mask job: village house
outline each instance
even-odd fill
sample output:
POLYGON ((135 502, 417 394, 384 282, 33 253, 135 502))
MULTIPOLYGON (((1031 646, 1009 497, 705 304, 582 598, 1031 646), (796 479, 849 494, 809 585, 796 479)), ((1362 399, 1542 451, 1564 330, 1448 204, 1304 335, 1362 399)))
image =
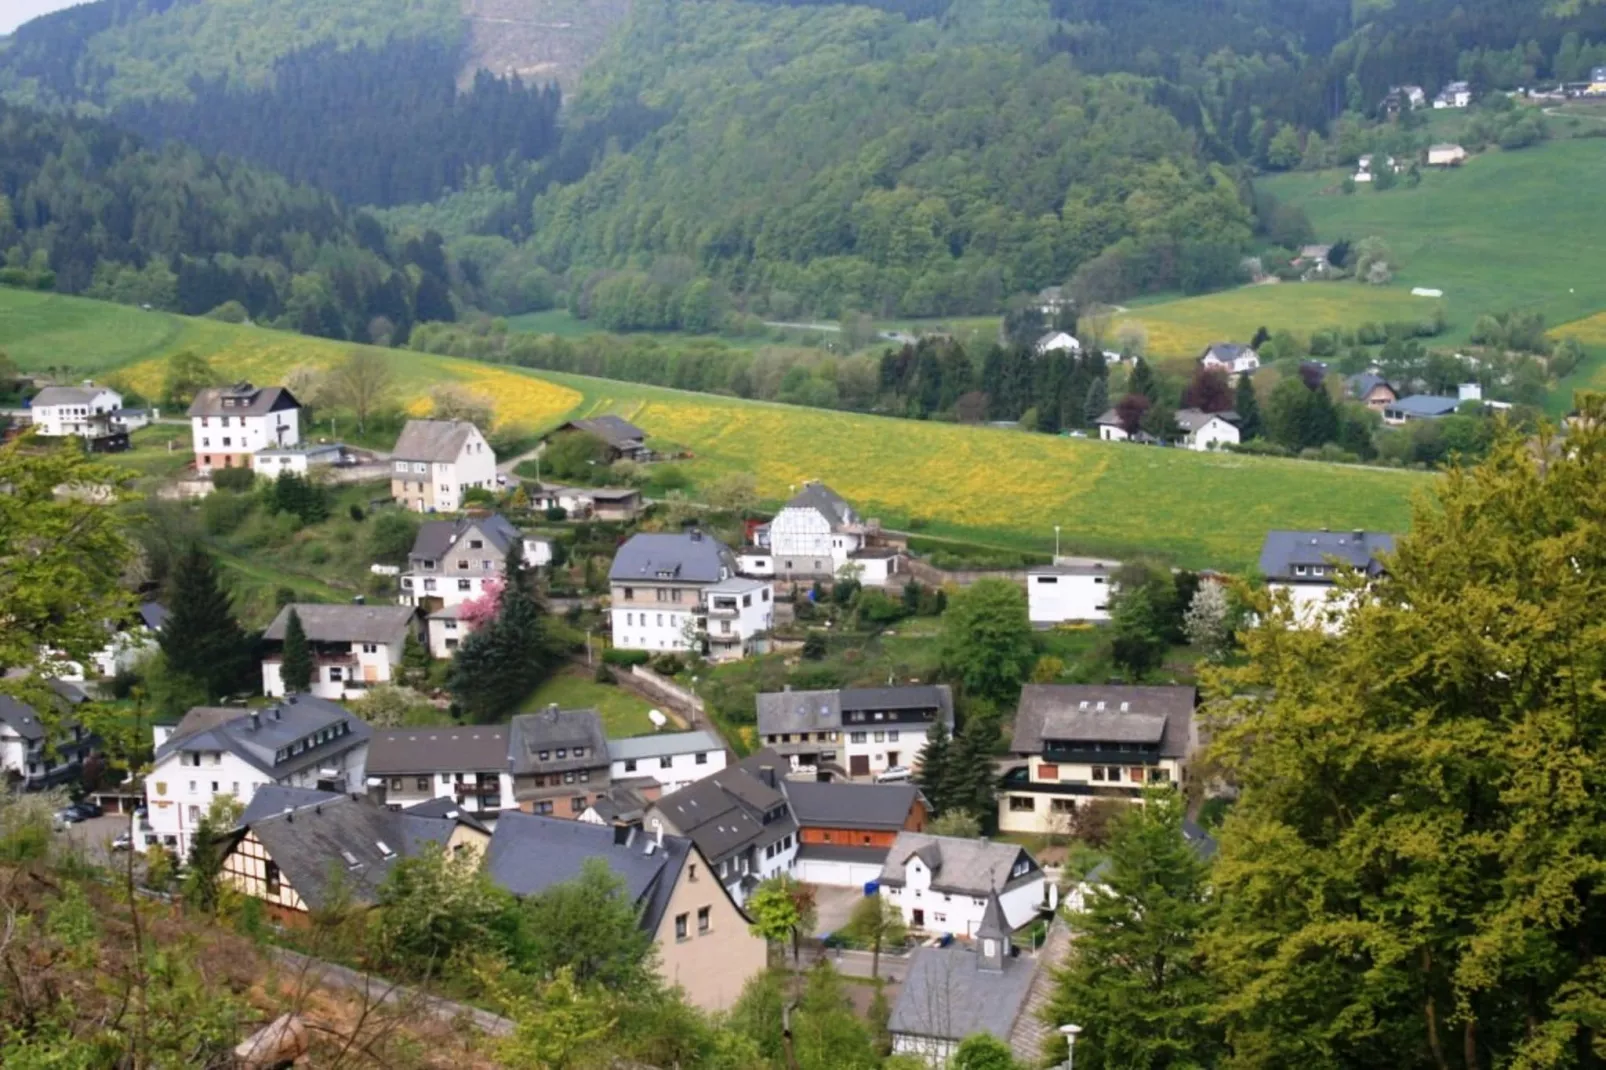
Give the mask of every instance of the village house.
POLYGON ((562 425, 552 434, 579 433, 589 434, 599 439, 608 446, 608 463, 623 459, 634 461, 650 460, 651 452, 645 444, 646 432, 616 415, 606 414, 595 417, 573 420, 562 425))
POLYGON ((75 662, 58 661, 53 671, 58 679, 76 683, 85 681, 89 673, 100 679, 111 679, 121 672, 132 671, 139 662, 158 650, 158 635, 167 618, 167 609, 157 602, 147 601, 141 604, 130 618, 108 625, 109 638, 107 644, 91 656, 88 668, 75 662))
POLYGON ((1241 440, 1237 414, 1232 411, 1209 413, 1193 408, 1184 408, 1174 414, 1175 423, 1182 432, 1181 444, 1187 449, 1200 452, 1206 452, 1228 445, 1238 445, 1241 440))
POLYGON ((1110 442, 1136 442, 1142 444, 1153 444, 1158 441, 1155 437, 1141 430, 1129 432, 1124 421, 1116 409, 1111 408, 1097 418, 1094 425, 1098 427, 1100 440, 1110 442))
POLYGON ((482 857, 491 838, 484 827, 462 812, 435 808, 419 812, 388 809, 360 796, 281 790, 274 801, 282 808, 270 813, 247 813, 225 845, 219 882, 268 905, 270 918, 282 924, 305 925, 311 912, 342 905, 370 907, 377 903, 380 889, 396 863, 433 847, 453 856, 482 857))
POLYGON ((1216 342, 1207 347, 1197 361, 1200 366, 1207 369, 1218 369, 1233 375, 1251 374, 1261 365, 1257 352, 1249 346, 1230 342, 1216 342))
POLYGON ((409 420, 403 428, 392 454, 392 497, 407 508, 421 513, 440 512, 451 513, 462 510, 466 493, 472 489, 496 490, 497 484, 496 458, 492 449, 478 428, 470 421, 409 420))
MULTIPOLYGON (((1067 889, 1064 898, 1065 910, 1075 913, 1091 910, 1095 896, 1114 894, 1108 882, 1111 866, 1108 859, 1101 861, 1067 889)), ((1216 855, 1219 847, 1213 837, 1201 826, 1191 819, 1184 818, 1180 826, 1184 840, 1201 860, 1208 861, 1216 855)))
POLYGON ((1047 333, 1040 337, 1033 346, 1037 355, 1041 356, 1053 352, 1062 352, 1075 355, 1080 354, 1082 347, 1080 341, 1068 332, 1056 330, 1047 333))
POLYGON ((906 773, 917 764, 931 728, 939 720, 952 732, 954 721, 952 691, 947 685, 915 685, 910 686, 822 691, 784 691, 759 694, 756 700, 758 737, 765 745, 786 758, 792 771, 826 773, 860 779, 906 773))
POLYGON ((35 708, 7 694, 0 694, 0 789, 38 790, 63 784, 77 779, 87 758, 94 752, 96 741, 93 735, 73 718, 70 710, 88 699, 81 690, 69 682, 51 679, 45 682, 55 695, 56 711, 53 725, 42 718, 35 708))
POLYGON ((1059 564, 1030 567, 1027 572, 1028 615, 1034 628, 1042 629, 1073 622, 1104 622, 1110 619, 1109 606, 1111 595, 1114 563, 1091 562, 1083 564, 1059 564))
POLYGON ((575 520, 589 519, 608 522, 631 522, 640 514, 643 505, 640 491, 634 488, 581 488, 549 484, 530 492, 532 506, 541 511, 562 510, 566 519, 575 520))
POLYGON ((526 567, 550 566, 553 550, 549 540, 525 535, 499 513, 422 522, 408 556, 407 570, 400 575, 398 604, 417 608, 427 613, 483 597, 488 581, 500 586, 505 577, 507 556, 514 543, 518 543, 526 567))
POLYGON ((856 575, 860 585, 870 587, 884 587, 893 582, 893 578, 907 572, 909 558, 906 551, 896 546, 870 546, 851 552, 846 569, 856 575))
POLYGON ((260 476, 273 480, 285 472, 306 478, 315 468, 325 468, 354 463, 352 453, 341 443, 318 443, 295 446, 271 447, 256 452, 251 458, 251 468, 260 476))
POLYGON ((1606 95, 1606 66, 1593 66, 1590 72, 1589 79, 1585 93, 1590 96, 1599 96, 1606 95))
POLYGON ((258 388, 246 381, 231 386, 207 388, 198 391, 188 411, 192 427, 192 444, 197 472, 204 475, 216 468, 252 468, 252 456, 262 450, 295 446, 301 441, 300 404, 287 388, 281 387, 258 388))
POLYGON ((894 1053, 918 1057, 934 1068, 947 1067, 963 1040, 984 1033, 1008 1045, 1027 1006, 1039 962, 1018 956, 998 893, 989 891, 971 942, 919 947, 914 953, 887 1025, 894 1053))
POLYGON ((900 831, 923 832, 931 815, 929 805, 913 783, 863 784, 798 780, 780 781, 798 827, 799 846, 793 876, 808 884, 861 888, 877 880, 900 831))
POLYGON ((1461 145, 1450 143, 1431 144, 1427 152, 1427 162, 1430 166, 1447 167, 1458 166, 1468 160, 1468 153, 1461 145))
POLYGON ((282 675, 282 648, 290 614, 293 610, 299 618, 312 655, 313 673, 309 694, 332 700, 360 697, 370 687, 390 682, 402 659, 406 637, 413 626, 414 612, 410 607, 295 603, 283 607, 262 636, 265 654, 262 660, 263 694, 272 697, 287 694, 282 675))
POLYGON ((972 937, 977 935, 990 900, 995 894, 1001 903, 1003 929, 1010 934, 1034 920, 1045 906, 1052 910, 1045 875, 1033 856, 1024 848, 1012 843, 931 835, 921 832, 902 831, 895 838, 878 879, 879 893, 902 912, 906 926, 924 933, 972 937))
POLYGON ((757 527, 752 535, 755 545, 770 552, 773 570, 764 574, 787 580, 834 579, 848 563, 853 554, 866 547, 879 529, 877 522, 865 522, 843 498, 824 484, 810 481, 789 501, 769 524, 757 527))
POLYGON ((1472 98, 1472 91, 1469 81, 1453 81, 1446 84, 1435 97, 1433 103, 1434 109, 1465 108, 1470 105, 1472 98))
POLYGON ((617 550, 610 571, 612 598, 609 612, 614 647, 657 652, 690 650, 701 645, 704 591, 735 576, 736 558, 724 544, 698 530, 675 533, 638 533, 617 550))
POLYGON ((611 778, 616 782, 639 777, 650 778, 658 784, 663 794, 672 793, 726 769, 727 754, 723 745, 714 734, 705 730, 694 730, 608 740, 611 778))
POLYGON ((595 709, 562 709, 554 704, 539 712, 519 715, 512 718, 505 769, 513 776, 513 802, 522 812, 571 820, 576 819, 610 789, 610 753, 600 716, 595 709))
POLYGON ((216 798, 226 795, 249 807, 258 789, 271 785, 343 791, 358 790, 364 783, 370 726, 335 703, 310 696, 292 696, 275 705, 258 709, 199 707, 190 710, 176 726, 157 726, 154 731, 155 759, 145 779, 147 818, 135 837, 139 850, 155 842, 187 855, 193 832, 216 798))
POLYGON ((690 1002, 708 1011, 727 1010, 737 1001, 747 981, 767 969, 766 941, 751 932, 747 918, 713 873, 712 864, 691 838, 633 827, 559 821, 511 812, 499 821, 486 856, 487 871, 497 883, 518 897, 537 895, 561 883, 578 880, 587 861, 600 858, 620 881, 624 895, 636 905, 642 929, 653 936, 657 972, 666 985, 681 987, 690 1002))
POLYGON ((1419 420, 1432 420, 1455 414, 1462 400, 1458 397, 1423 395, 1412 395, 1388 403, 1383 409, 1383 420, 1386 425, 1396 426, 1419 420))
POLYGON ((1419 85, 1404 85, 1391 87, 1383 102, 1385 113, 1396 114, 1402 111, 1425 107, 1427 100, 1425 90, 1419 85))
POLYGON ((771 585, 768 581, 738 576, 734 576, 702 589, 702 614, 698 621, 706 646, 706 655, 711 662, 724 662, 738 660, 751 654, 767 652, 767 637, 774 627, 774 610, 771 585))
POLYGON ((455 725, 375 730, 370 741, 366 765, 368 793, 377 801, 393 808, 407 808, 438 798, 446 798, 480 820, 493 820, 501 811, 515 808, 514 784, 509 765, 509 727, 501 725, 455 725))
POLYGON ((1005 774, 998 798, 998 819, 1001 832, 1040 835, 1065 835, 1071 831, 1078 808, 1099 799, 1138 801, 1150 784, 1184 785, 1188 762, 1199 743, 1194 714, 1197 696, 1192 687, 1052 685, 1029 684, 1021 691, 1010 751, 1018 763, 1005 774))
POLYGON ((739 906, 759 883, 780 873, 791 873, 798 849, 798 828, 776 774, 782 759, 773 750, 761 750, 719 773, 695 782, 652 803, 645 812, 644 827, 651 833, 690 837, 739 906))
POLYGON ((1372 578, 1385 572, 1380 556, 1394 551, 1396 535, 1362 531, 1339 532, 1274 530, 1266 534, 1259 560, 1259 570, 1273 595, 1284 591, 1291 600, 1296 620, 1334 630, 1349 601, 1335 590, 1339 577, 1355 571, 1372 578))
POLYGON ((146 414, 124 410, 122 396, 116 391, 87 380, 78 387, 49 386, 39 391, 29 402, 29 414, 37 434, 43 437, 82 437, 89 452, 116 452, 129 449, 129 432, 149 422, 146 414))
POLYGON ((1346 381, 1346 389, 1351 398, 1361 402, 1374 412, 1382 413, 1398 399, 1398 394, 1392 384, 1378 374, 1367 372, 1349 377, 1346 381))

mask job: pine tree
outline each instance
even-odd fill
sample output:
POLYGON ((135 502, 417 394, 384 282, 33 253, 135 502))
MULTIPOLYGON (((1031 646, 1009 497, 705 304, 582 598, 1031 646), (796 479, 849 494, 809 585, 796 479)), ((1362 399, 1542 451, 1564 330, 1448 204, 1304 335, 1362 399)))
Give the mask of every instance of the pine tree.
POLYGON ((927 733, 927 741, 918 758, 919 770, 915 778, 929 804, 936 813, 941 814, 947 809, 946 796, 946 780, 949 774, 951 747, 952 742, 946 724, 939 718, 927 733))
POLYGON ((1239 418, 1240 440, 1246 442, 1264 435, 1263 421, 1257 396, 1251 378, 1247 375, 1239 375, 1236 387, 1234 409, 1239 418))
POLYGON ((1103 377, 1097 377, 1092 380, 1087 392, 1083 410, 1084 426, 1093 427, 1099 419, 1110 408, 1107 380, 1103 377))
POLYGON ((416 686, 427 677, 431 661, 430 654, 413 630, 410 627, 405 637, 401 664, 405 683, 416 686))
POLYGON ((301 619, 293 605, 289 610, 283 642, 281 668, 281 679, 287 692, 305 693, 310 691, 314 668, 311 652, 301 619))
POLYGON ((228 594, 223 590, 214 561, 201 547, 192 544, 174 568, 168 606, 169 614, 158 639, 170 670, 199 684, 211 701, 237 688, 246 672, 248 651, 247 639, 233 614, 228 594))
POLYGON ((477 720, 487 723, 497 721, 512 713, 549 674, 557 659, 557 648, 547 632, 544 609, 534 593, 533 570, 524 568, 521 545, 515 540, 510 548, 506 564, 505 582, 495 618, 463 641, 451 663, 447 684, 460 708, 477 720))
POLYGON ((997 716, 989 711, 973 710, 967 718, 967 723, 952 745, 940 791, 947 811, 966 810, 976 815, 982 823, 984 831, 996 822, 996 777, 993 771, 993 753, 998 731, 997 716))
POLYGON ((1127 393, 1145 396, 1153 403, 1160 401, 1160 390, 1152 369, 1141 356, 1135 358, 1128 382, 1127 393))

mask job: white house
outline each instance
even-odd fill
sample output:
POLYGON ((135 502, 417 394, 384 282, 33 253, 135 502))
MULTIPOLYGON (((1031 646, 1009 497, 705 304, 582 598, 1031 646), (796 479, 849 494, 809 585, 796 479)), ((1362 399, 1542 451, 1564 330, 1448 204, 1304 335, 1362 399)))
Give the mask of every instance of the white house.
POLYGON ((732 578, 736 572, 736 558, 725 544, 697 530, 671 534, 636 534, 617 550, 610 572, 611 597, 610 618, 615 647, 658 652, 690 650, 701 642, 705 590, 732 578))
POLYGON ((457 725, 374 730, 367 757, 366 772, 369 795, 396 810, 439 798, 451 798, 466 812, 489 817, 516 807, 515 788, 509 760, 510 730, 506 725, 457 725))
POLYGON ((1100 441, 1129 441, 1133 436, 1128 433, 1124 424, 1116 410, 1112 408, 1098 417, 1095 423, 1098 428, 1100 441))
POLYGON ((460 511, 466 491, 476 488, 495 490, 498 484, 494 451, 476 426, 470 421, 409 420, 400 435, 392 454, 392 496, 407 507, 421 513, 460 511))
POLYGON ((93 656, 92 661, 95 672, 102 678, 115 677, 118 673, 132 670, 139 662, 157 649, 157 637, 167 617, 167 611, 160 603, 144 602, 139 607, 136 618, 115 629, 108 644, 93 656))
POLYGON ((503 581, 508 553, 515 542, 519 543, 525 565, 535 567, 551 565, 553 548, 549 540, 523 534, 507 519, 495 513, 452 520, 427 521, 421 524, 409 555, 407 569, 399 578, 398 604, 417 607, 428 612, 453 607, 485 595, 487 581, 503 581))
POLYGON ((176 727, 158 726, 155 730, 155 760, 145 780, 147 816, 135 839, 140 851, 155 842, 187 855, 194 831, 216 798, 224 794, 249 807, 258 789, 270 785, 357 791, 363 783, 371 728, 361 720, 334 703, 310 696, 293 696, 276 705, 258 709, 198 707, 190 710, 176 727))
POLYGON ((736 552, 738 573, 743 576, 759 578, 772 578, 775 573, 774 558, 769 549, 753 545, 743 547, 736 552))
POLYGON ((1427 157, 1427 161, 1430 166, 1453 167, 1464 163, 1468 157, 1467 151, 1461 145, 1450 143, 1442 143, 1429 146, 1427 157))
POLYGON ((86 380, 80 387, 49 386, 42 389, 31 399, 29 410, 33 425, 40 436, 57 437, 78 437, 93 439, 105 436, 118 421, 117 415, 123 407, 123 397, 116 391, 86 380))
POLYGON ((751 653, 761 653, 762 639, 774 628, 774 609, 771 584, 764 580, 734 576, 702 589, 703 611, 700 626, 706 639, 709 659, 716 662, 738 660, 751 653))
POLYGON ((1036 627, 1049 627, 1068 622, 1102 622, 1110 619, 1109 607, 1112 589, 1112 568, 1100 563, 1038 566, 1029 569, 1027 575, 1029 620, 1036 627))
POLYGON ((94 739, 70 714, 71 707, 86 700, 84 693, 69 682, 52 679, 45 682, 60 700, 57 706, 58 722, 49 727, 33 707, 7 694, 0 694, 0 791, 7 790, 10 781, 23 790, 49 787, 74 778, 94 747, 94 739))
POLYGON ((755 538, 758 545, 769 550, 773 560, 773 575, 785 579, 803 578, 832 579, 849 562, 851 555, 865 546, 867 533, 873 529, 873 524, 867 525, 846 501, 824 484, 809 481, 783 508, 770 523, 756 530, 755 538))
POLYGON ((905 552, 895 547, 876 546, 857 550, 849 555, 848 567, 857 570, 858 581, 865 586, 886 586, 896 576, 905 572, 908 558, 905 552))
POLYGON ((726 767, 726 752, 722 743, 709 731, 695 730, 609 740, 607 749, 611 764, 611 777, 615 782, 648 776, 658 782, 664 795, 676 792, 706 777, 722 772, 726 767))
POLYGON ((285 471, 305 477, 312 468, 332 466, 346 460, 349 456, 344 445, 337 443, 298 446, 272 447, 259 451, 251 456, 251 466, 258 475, 272 479, 285 471))
POLYGON ((954 724, 952 691, 947 685, 917 685, 897 687, 845 689, 832 691, 784 691, 759 694, 756 699, 757 730, 760 741, 784 758, 794 772, 829 772, 855 779, 867 779, 895 768, 909 769, 917 766, 931 727, 940 720, 951 733, 954 724))
POLYGON ((413 625, 415 612, 411 607, 297 603, 285 606, 262 635, 267 654, 262 661, 263 693, 271 697, 287 694, 281 673, 283 643, 290 614, 293 610, 301 621, 312 657, 313 671, 310 693, 320 698, 335 700, 359 697, 371 686, 390 682, 402 658, 406 636, 413 625))
POLYGON ((460 643, 475 629, 471 623, 460 616, 462 605, 452 605, 430 612, 425 619, 425 643, 432 657, 438 660, 451 659, 460 643))
POLYGON ((295 446, 300 442, 300 405, 288 389, 281 387, 258 388, 246 381, 227 387, 206 388, 199 391, 188 411, 192 426, 192 443, 197 471, 206 475, 215 468, 252 467, 252 456, 265 449, 295 446))
POLYGON ((1286 592, 1292 603, 1296 621, 1336 632, 1349 600, 1334 590, 1340 575, 1357 571, 1371 578, 1381 575, 1384 570, 1379 555, 1393 552, 1396 535, 1362 531, 1278 531, 1267 532, 1258 565, 1272 593, 1286 592))
POLYGON ((1042 869, 1028 851, 1015 844, 902 831, 896 838, 879 877, 880 894, 902 912, 906 926, 921 932, 971 937, 980 929, 990 896, 997 894, 1007 930, 1011 932, 1031 922, 1048 903, 1048 887, 1042 869))
POLYGON ((1204 452, 1227 445, 1238 445, 1242 439, 1237 424, 1237 414, 1232 412, 1207 413, 1197 409, 1179 409, 1175 414, 1175 421, 1183 433, 1182 444, 1187 449, 1204 452))
POLYGON ((1051 352, 1064 352, 1072 354, 1080 354, 1082 346, 1079 340, 1069 333, 1064 331, 1051 331, 1039 338, 1034 346, 1037 355, 1045 355, 1051 352))
POLYGON ((1198 362, 1202 367, 1222 370, 1234 375, 1250 374, 1259 368, 1260 360, 1256 351, 1249 346, 1237 343, 1225 342, 1217 342, 1207 347, 1198 362))
POLYGON ((1470 84, 1466 81, 1451 81, 1434 98, 1433 105, 1434 109, 1459 108, 1466 108, 1471 104, 1472 94, 1470 84))

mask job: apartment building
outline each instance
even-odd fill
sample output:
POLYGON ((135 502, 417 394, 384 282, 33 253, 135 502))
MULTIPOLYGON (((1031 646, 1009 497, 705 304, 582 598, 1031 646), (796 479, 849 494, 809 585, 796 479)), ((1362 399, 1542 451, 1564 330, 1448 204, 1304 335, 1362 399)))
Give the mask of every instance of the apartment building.
POLYGON ((704 591, 732 578, 736 572, 736 560, 729 547, 699 530, 672 534, 650 533, 636 534, 617 551, 610 572, 611 600, 610 615, 614 645, 619 648, 660 652, 686 651, 700 646, 705 617, 704 591))
POLYGON ((205 388, 198 392, 188 411, 192 426, 192 444, 197 472, 208 475, 214 468, 253 467, 253 455, 265 449, 295 446, 301 441, 300 404, 287 388, 281 387, 258 388, 245 381, 226 387, 205 388))

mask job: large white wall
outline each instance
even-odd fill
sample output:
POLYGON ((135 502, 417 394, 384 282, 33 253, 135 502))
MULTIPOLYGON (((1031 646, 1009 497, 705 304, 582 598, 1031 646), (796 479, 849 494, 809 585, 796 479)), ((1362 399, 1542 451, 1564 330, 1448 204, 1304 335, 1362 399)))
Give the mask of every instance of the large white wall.
MULTIPOLYGON (((297 445, 300 441, 299 408, 292 408, 262 415, 197 416, 191 418, 193 447, 196 456, 227 454, 252 454, 265 448, 297 445)), ((198 461, 198 467, 207 468, 198 461)))
POLYGON ((1110 578, 1107 573, 1094 574, 1030 572, 1027 581, 1029 619, 1034 624, 1054 624, 1079 621, 1109 621, 1110 578))

